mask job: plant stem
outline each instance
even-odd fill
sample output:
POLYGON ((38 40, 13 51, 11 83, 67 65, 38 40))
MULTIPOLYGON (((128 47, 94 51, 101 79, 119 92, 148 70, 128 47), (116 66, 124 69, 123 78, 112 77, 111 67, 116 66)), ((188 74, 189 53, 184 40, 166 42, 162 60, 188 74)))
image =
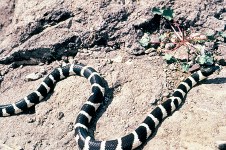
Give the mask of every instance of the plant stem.
POLYGON ((183 39, 176 31, 174 27, 170 24, 170 25, 174 32, 178 37, 182 42, 183 40, 183 39))
POLYGON ((181 35, 183 40, 184 40, 184 34, 178 24, 176 23, 175 25, 179 31, 181 35))

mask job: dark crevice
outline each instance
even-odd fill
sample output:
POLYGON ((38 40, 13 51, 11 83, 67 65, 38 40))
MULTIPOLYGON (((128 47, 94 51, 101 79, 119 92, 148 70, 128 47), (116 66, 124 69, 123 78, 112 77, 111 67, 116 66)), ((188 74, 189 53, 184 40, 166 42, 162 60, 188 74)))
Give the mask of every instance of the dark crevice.
POLYGON ((53 26, 72 17, 74 16, 73 13, 67 10, 62 9, 58 9, 60 10, 50 11, 46 12, 41 19, 36 20, 35 22, 31 22, 26 26, 25 30, 28 30, 24 33, 28 33, 26 34, 21 36, 21 40, 20 40, 22 43, 26 41, 32 37, 33 36, 40 33, 49 25, 49 26, 53 26))
POLYGON ((107 33, 101 33, 100 35, 98 34, 95 35, 93 43, 89 46, 91 47, 98 46, 106 46, 109 38, 107 33))
POLYGON ((58 60, 62 59, 62 56, 75 56, 77 54, 78 50, 81 46, 82 42, 80 38, 81 37, 75 36, 73 36, 60 43, 57 43, 52 46, 52 52, 53 50, 52 54, 56 60, 58 60))
POLYGON ((54 11, 49 11, 44 14, 42 19, 41 19, 37 22, 40 22, 42 26, 49 25, 54 25, 58 24, 58 23, 66 20, 69 19, 69 18, 74 16, 73 13, 67 10, 61 9, 54 11))
POLYGON ((69 38, 68 38, 61 42, 55 44, 50 47, 43 47, 32 49, 24 49, 20 51, 20 50, 14 53, 9 57, 8 57, 5 59, 0 60, 0 64, 9 64, 13 62, 20 62, 29 63, 33 62, 36 64, 38 64, 38 62, 45 62, 49 63, 55 60, 59 60, 62 59, 62 56, 74 56, 77 54, 78 50, 78 48, 80 48, 81 43, 81 39, 77 36, 73 36, 69 38))
POLYGON ((155 15, 152 19, 147 21, 143 23, 138 26, 134 26, 136 30, 140 29, 144 32, 153 32, 159 29, 161 21, 161 16, 159 15, 155 15))
POLYGON ((224 19, 222 18, 221 18, 224 13, 226 13, 226 8, 222 8, 222 9, 214 14, 214 17, 220 20, 224 19))

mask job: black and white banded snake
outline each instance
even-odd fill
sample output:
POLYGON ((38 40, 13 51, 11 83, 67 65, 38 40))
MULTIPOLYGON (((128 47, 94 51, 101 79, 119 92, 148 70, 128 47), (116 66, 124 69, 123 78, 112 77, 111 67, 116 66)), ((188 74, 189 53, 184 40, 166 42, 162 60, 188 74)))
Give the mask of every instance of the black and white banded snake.
POLYGON ((200 81, 204 79, 210 75, 219 68, 215 66, 211 66, 207 68, 202 69, 194 73, 182 82, 179 85, 175 91, 173 92, 171 97, 161 104, 156 107, 134 131, 129 134, 117 139, 108 141, 97 141, 89 135, 88 130, 89 125, 92 118, 95 114, 100 105, 104 99, 105 90, 102 78, 93 68, 79 64, 73 64, 62 67, 56 68, 46 77, 38 88, 38 89, 22 99, 12 104, 0 105, 0 117, 10 116, 13 115, 18 114, 37 104, 44 98, 48 95, 49 91, 51 91, 56 83, 57 82, 72 75, 76 75, 83 76, 90 81, 91 85, 91 95, 82 107, 77 117, 74 128, 76 140, 80 149, 85 150, 128 150, 135 149, 141 145, 154 133, 156 128, 165 118, 173 113, 183 102, 188 91, 200 81))

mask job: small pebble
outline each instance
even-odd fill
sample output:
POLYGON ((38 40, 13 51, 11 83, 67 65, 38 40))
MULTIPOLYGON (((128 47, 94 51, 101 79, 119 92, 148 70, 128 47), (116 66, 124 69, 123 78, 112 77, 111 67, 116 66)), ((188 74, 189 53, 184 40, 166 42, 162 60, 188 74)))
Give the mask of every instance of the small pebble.
POLYGON ((153 56, 157 56, 157 52, 152 52, 148 54, 148 56, 153 57, 153 56))
POLYGON ((155 43, 159 44, 160 42, 159 35, 155 34, 152 34, 150 37, 150 41, 151 43, 155 43))
POLYGON ((32 73, 28 75, 25 77, 26 82, 27 81, 32 81, 37 80, 42 77, 42 75, 38 73, 32 73))
POLYGON ((165 49, 168 50, 172 50, 176 45, 177 44, 171 43, 166 43, 165 45, 165 49))
POLYGON ((71 56, 69 56, 68 59, 69 63, 72 64, 74 63, 74 58, 71 56))
POLYGON ((40 74, 44 75, 48 72, 43 68, 41 68, 40 70, 40 74))
POLYGON ((45 64, 41 62, 42 63, 37 64, 40 66, 43 66, 45 64))
POLYGON ((133 62, 130 58, 129 60, 124 63, 128 65, 134 64, 133 63, 133 62))
POLYGON ((2 76, 0 76, 0 81, 3 81, 4 77, 2 76))
POLYGON ((121 63, 123 59, 123 57, 119 55, 120 56, 116 56, 118 57, 112 59, 112 61, 117 63, 121 63))
POLYGON ((168 97, 169 95, 169 93, 168 92, 164 92, 162 95, 162 97, 168 97))
POLYGON ((27 122, 30 123, 32 123, 36 121, 37 120, 33 118, 29 118, 27 122))
POLYGON ((59 112, 57 117, 60 121, 64 116, 64 113, 63 112, 59 112))
POLYGON ((199 70, 200 66, 199 64, 194 64, 190 69, 189 67, 189 72, 194 72, 198 70, 199 70))
POLYGON ((152 105, 156 105, 159 100, 155 98, 151 100, 150 101, 151 106, 152 105))
POLYGON ((74 127, 72 122, 70 122, 68 126, 68 131, 70 131, 68 132, 73 131, 74 127))

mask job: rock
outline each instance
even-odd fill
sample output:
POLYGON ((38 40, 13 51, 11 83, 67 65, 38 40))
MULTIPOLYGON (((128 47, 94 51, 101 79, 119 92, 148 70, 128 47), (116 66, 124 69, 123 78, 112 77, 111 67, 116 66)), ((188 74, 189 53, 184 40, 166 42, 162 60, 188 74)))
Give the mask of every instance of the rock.
POLYGON ((64 117, 64 113, 63 112, 59 112, 57 116, 58 120, 60 120, 64 117))
POLYGON ((4 76, 1 76, 0 74, 0 82, 4 80, 4 76))
POLYGON ((133 5, 137 2, 121 2, 111 1, 103 2, 105 1, 97 2, 92 0, 83 2, 74 2, 74 4, 67 0, 63 1, 58 1, 48 2, 47 4, 41 3, 31 3, 27 0, 23 1, 21 5, 18 4, 13 1, 7 0, 11 2, 3 2, 0 6, 1 12, 7 12, 3 14, 0 14, 1 18, 0 31, 0 63, 8 64, 15 61, 22 60, 28 60, 32 58, 39 62, 51 62, 62 58, 62 56, 75 56, 79 49, 100 50, 100 47, 108 47, 105 51, 117 50, 115 49, 124 48, 128 52, 135 55, 143 54, 144 50, 136 45, 138 37, 142 35, 144 27, 148 25, 154 31, 158 29, 157 21, 154 17, 150 10, 154 5, 159 6, 160 2, 157 1, 150 4, 142 5, 133 5), (123 5, 127 3, 129 5, 123 5))
POLYGON ((147 55, 151 57, 159 55, 156 53, 158 52, 151 52, 147 55))
POLYGON ((130 65, 134 64, 132 63, 134 62, 130 59, 126 61, 125 64, 130 65))
POLYGON ((190 35, 191 40, 192 39, 201 35, 201 33, 197 32, 199 33, 191 33, 190 35))
POLYGON ((190 72, 194 72, 200 69, 200 65, 199 64, 195 64, 191 66, 188 71, 190 72))
POLYGON ((151 34, 150 38, 150 42, 153 43, 158 43, 159 45, 160 41, 159 36, 158 34, 151 34))
POLYGON ((181 46, 179 47, 173 51, 169 51, 168 53, 175 57, 177 59, 182 61, 186 61, 188 58, 188 52, 186 51, 188 51, 186 46, 181 46))
POLYGON ((157 104, 159 100, 160 99, 152 98, 149 103, 152 105, 157 105, 157 104))
POLYGON ((188 17, 186 18, 189 25, 194 25, 195 24, 197 20, 199 15, 200 15, 200 12, 196 10, 197 11, 194 11, 188 14, 188 17))
POLYGON ((113 63, 114 62, 121 63, 123 61, 123 57, 119 55, 120 56, 114 57, 116 58, 111 59, 113 63))
MULTIPOLYGON (((83 2, 72 2, 67 0, 48 2, 47 4, 41 3, 32 3, 28 0, 23 1, 21 5, 14 2, 14 1, 9 0, 3 2, 0 6, 0 10, 5 13, 0 14, 2 19, 0 25, 1 30, 0 31, 0 63, 8 64, 20 60, 28 60, 32 58, 40 62, 50 62, 63 57, 61 56, 76 56, 79 49, 86 48, 90 50, 100 50, 100 47, 108 47, 105 51, 117 50, 115 49, 123 48, 132 55, 139 55, 144 53, 145 49, 136 45, 139 38, 146 32, 152 33, 151 42, 158 43, 159 39, 158 34, 155 32, 159 30, 160 20, 159 16, 155 16, 150 10, 155 6, 163 6, 167 4, 167 2, 156 1, 151 3, 144 1, 138 3, 138 1, 125 1, 121 2, 117 1, 103 1, 97 2, 92 0, 83 2)), ((201 4, 193 8, 198 10, 192 10, 191 13, 179 13, 177 17, 188 16, 193 24, 203 24, 205 18, 209 19, 204 25, 213 29, 216 27, 220 27, 219 31, 223 29, 224 25, 224 21, 214 17, 217 16, 221 16, 220 12, 223 12, 222 1, 218 1, 216 5, 220 5, 218 9, 212 5, 210 5, 208 11, 213 12, 208 16, 207 12, 199 13, 204 4, 201 4), (220 25, 215 27, 214 24, 220 25)), ((175 6, 175 9, 180 9, 175 6)))
POLYGON ((134 47, 130 47, 132 48, 128 50, 131 54, 136 55, 140 55, 145 53, 145 48, 141 46, 137 43, 132 46, 134 47))
POLYGON ((168 50, 173 50, 171 49, 175 48, 176 44, 172 43, 166 43, 165 45, 165 49, 168 50))
POLYGON ((215 43, 213 42, 205 42, 205 51, 209 52, 208 51, 210 52, 214 50, 215 48, 215 43))
POLYGON ((3 141, 0 140, 0 149, 5 150, 23 150, 25 149, 20 146, 17 146, 13 145, 15 146, 10 146, 6 145, 3 141))
POLYGON ((226 44, 220 44, 218 47, 218 52, 219 52, 221 56, 226 56, 226 44))
POLYGON ((46 68, 41 68, 40 70, 40 74, 44 75, 48 72, 44 69, 46 68))
POLYGON ((160 44, 160 42, 159 35, 157 34, 151 34, 150 38, 150 42, 152 46, 153 47, 157 48, 160 44))
MULTIPOLYGON (((177 70, 177 67, 173 64, 169 64, 168 67, 171 71, 177 70)), ((171 74, 170 75, 171 77, 171 74)))
POLYGON ((34 118, 28 118, 27 123, 32 123, 36 121, 36 119, 34 118))
MULTIPOLYGON (((175 10, 176 20, 180 19, 187 24, 186 18, 190 13, 197 11, 193 19, 194 24, 198 25, 199 21, 209 28, 215 29, 220 21, 217 17, 218 8, 224 6, 222 1, 174 1, 170 2, 166 1, 134 0, 88 0, 90 1, 78 0, 73 1, 65 0, 58 0, 52 1, 46 0, 40 1, 18 0, 2 0, 0 4, 0 16, 1 20, 0 27, 0 63, 5 64, 9 64, 20 61, 25 61, 17 65, 31 64, 36 65, 41 63, 46 64, 55 60, 59 60, 63 57, 75 57, 81 63, 92 65, 109 81, 104 84, 111 89, 115 99, 107 98, 108 102, 104 109, 108 108, 106 112, 100 115, 99 121, 94 131, 96 131, 94 137, 108 140, 107 135, 118 137, 113 131, 117 128, 121 137, 132 130, 146 117, 148 109, 145 92, 149 95, 153 93, 158 94, 162 83, 166 89, 165 82, 170 88, 175 86, 173 78, 178 78, 178 75, 169 70, 169 76, 174 77, 166 80, 165 75, 162 71, 162 59, 157 57, 157 63, 153 63, 155 60, 145 56, 136 57, 131 55, 138 55, 145 54, 146 49, 141 47, 138 42, 140 35, 147 31, 155 35, 165 22, 160 16, 154 15, 151 11, 153 7, 163 8, 164 6, 171 7, 175 10), (131 59, 133 64, 129 65, 121 63, 106 64, 105 60, 118 56, 121 51, 130 53, 125 58, 131 59), (204 24, 207 20, 211 19, 212 13, 216 15, 216 19, 210 24, 204 24), (128 132, 121 132, 127 123, 128 127, 128 132), (114 81, 121 82, 121 86, 115 87, 114 81), (31 59, 35 59, 35 63, 25 63, 31 59), (100 132, 99 127, 104 127, 101 129, 109 129, 104 132, 100 132), (86 49, 85 53, 81 54, 81 49, 86 49), (130 116, 126 115, 130 107, 130 116), (123 112, 116 112, 120 108, 123 112), (107 53, 105 51, 116 51, 107 53), (162 77, 164 81, 159 82, 162 77), (121 89, 122 93, 118 93, 121 89)), ((57 85, 54 92, 47 102, 41 103, 35 107, 35 114, 27 114, 20 116, 1 118, 1 128, 4 134, 1 134, 1 138, 7 144, 15 143, 21 145, 26 149, 79 149, 73 134, 75 132, 70 132, 70 137, 68 137, 68 131, 74 131, 74 126, 72 122, 76 118, 77 114, 82 106, 83 102, 89 95, 86 91, 91 88, 89 84, 85 85, 85 79, 71 77, 71 79, 67 79, 57 85), (62 110, 67 110, 67 116, 65 111, 65 117, 60 120, 58 120, 56 115, 62 110), (28 123, 26 118, 31 116, 36 117, 36 123, 28 123), (44 113, 51 108, 53 108, 53 112, 44 113), (12 133, 16 136, 11 137, 12 133)), ((196 138, 202 136, 198 130, 193 132, 193 128, 192 124, 183 123, 183 117, 181 119, 176 116, 176 122, 168 123, 163 123, 160 128, 167 137, 162 138, 154 137, 157 142, 147 142, 144 149, 154 148, 155 149, 167 148, 171 142, 171 149, 177 149, 190 147, 194 143, 189 143, 183 142, 184 137, 188 137, 187 130, 192 131, 189 133, 190 139, 196 137, 194 140, 204 147, 210 143, 216 135, 216 133, 208 132, 209 136, 204 135, 206 140, 196 138), (180 133, 177 129, 184 131, 178 140, 173 139, 180 133)), ((26 97, 26 90, 36 90, 31 87, 36 85, 26 82, 26 86, 19 82, 17 76, 12 75, 12 81, 9 79, 3 81, 7 84, 1 92, 5 89, 6 92, 1 93, 2 102, 5 104, 4 95, 9 95, 9 102, 20 97, 14 93, 23 92, 26 97)), ((217 127, 218 123, 222 124, 222 116, 218 121, 215 116, 209 118, 216 126, 209 126, 212 131, 218 131, 217 127)), ((188 116, 188 120, 193 122, 192 118, 199 118, 195 121, 200 122, 200 116, 204 116, 203 121, 207 115, 202 115, 207 111, 197 111, 198 115, 188 116)), ((199 31, 204 26, 193 26, 190 28, 199 31)), ((200 127, 207 126, 211 123, 207 121, 200 125, 200 127)), ((14 73, 26 68, 13 69, 14 73)), ((183 112, 178 112, 173 115, 182 115, 183 116, 183 112)), ((215 106, 214 101, 209 102, 215 106)), ((214 149, 213 144, 209 145, 214 149)), ((223 8, 218 12, 223 12, 223 8)), ((214 110, 219 110, 217 106, 214 110)), ((6 79, 8 74, 4 75, 6 79)), ((221 110, 218 114, 222 114, 221 110)), ((166 119, 169 121, 174 119, 166 119)), ((218 103, 218 105, 225 103, 218 103)), ((219 86, 215 84, 213 86, 219 86)))
POLYGON ((32 81, 37 80, 43 76, 39 73, 32 73, 28 75, 25 77, 26 82, 27 81, 32 81))
POLYGON ((150 48, 146 50, 145 49, 145 54, 148 54, 152 52, 155 52, 157 50, 154 48, 150 48))
POLYGON ((74 127, 73 122, 70 122, 68 125, 68 132, 69 132, 73 131, 74 127))
MULTIPOLYGON (((170 41, 173 43, 179 43, 180 41, 179 37, 175 34, 174 34, 170 37, 170 41)), ((180 34, 180 32, 177 32, 177 34, 180 34)))
POLYGON ((170 93, 168 92, 163 92, 162 95, 162 97, 169 97, 170 93))

